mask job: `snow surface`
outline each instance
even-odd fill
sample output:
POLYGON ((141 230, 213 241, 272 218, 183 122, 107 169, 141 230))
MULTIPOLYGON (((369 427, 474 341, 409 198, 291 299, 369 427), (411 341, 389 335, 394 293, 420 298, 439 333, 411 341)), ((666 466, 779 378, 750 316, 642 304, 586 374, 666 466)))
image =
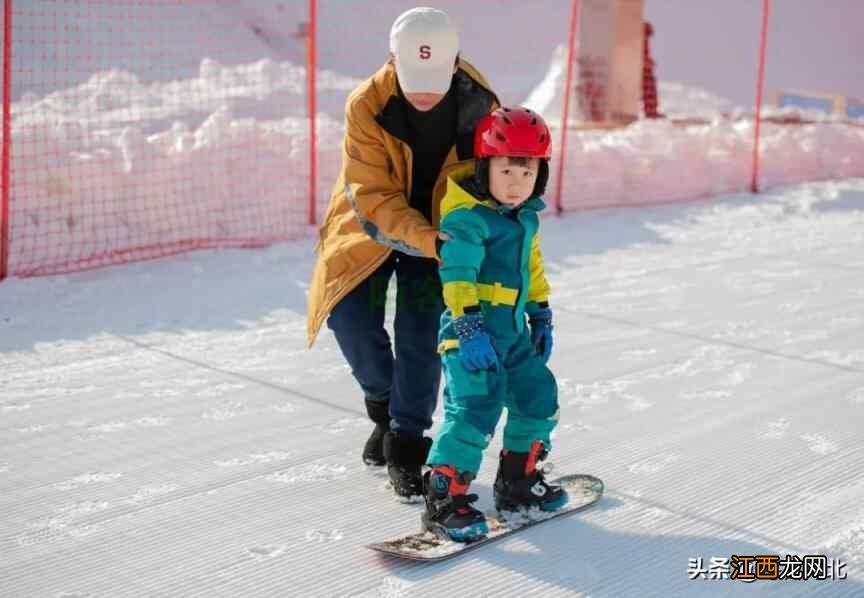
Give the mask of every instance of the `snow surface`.
MULTIPOLYGON (((442 594, 567 596, 790 595, 864 596, 864 446, 860 433, 864 402, 864 178, 774 188, 761 196, 735 195, 748 187, 753 123, 747 120, 757 27, 754 3, 730 3, 715 21, 716 2, 648 2, 663 112, 707 119, 689 127, 656 120, 611 133, 584 132, 568 144, 565 208, 632 206, 544 219, 544 249, 555 296, 557 340, 551 364, 558 378, 562 412, 553 454, 559 472, 587 471, 606 480, 608 493, 599 507, 444 564, 427 566, 382 559, 362 546, 416 528, 421 507, 393 501, 382 471, 361 466, 358 453, 369 431, 358 389, 329 331, 312 351, 305 350, 306 291, 314 257, 308 240, 252 251, 207 251, 162 261, 49 278, 6 280, 0 289, 0 596, 438 596, 442 594), (801 583, 688 580, 688 558, 823 553, 846 562, 846 581, 801 583), (711 202, 653 208, 639 206, 717 195, 711 202)), ((33 0, 17 4, 14 14, 12 272, 116 251, 118 239, 173 247, 192 238, 240 243, 307 236, 303 42, 297 35, 307 4, 266 0, 219 0, 161 5, 157 28, 149 5, 135 2, 87 4, 33 0)), ((450 12, 463 32, 465 55, 488 75, 504 102, 529 101, 557 124, 568 3, 514 20, 524 2, 468 3, 447 0, 434 3, 450 12)), ((343 97, 385 59, 387 28, 398 13, 414 4, 403 0, 382 0, 357 10, 341 1, 320 2, 319 59, 320 215, 338 167, 343 97)), ((860 92, 859 4, 846 0, 818 13, 801 0, 774 7, 767 85, 860 92)), ((801 127, 763 126, 763 187, 864 175, 864 129, 825 122, 801 127)), ((497 438, 475 487, 489 509, 497 438)))
MULTIPOLYGON (((421 506, 397 503, 386 488, 383 471, 363 467, 358 454, 369 430, 359 391, 329 331, 310 352, 304 348, 306 295, 313 258, 308 242, 285 243, 265 250, 200 252, 166 260, 57 277, 7 280, 0 287, 0 596, 442 596, 499 596, 864 595, 864 262, 864 178, 797 185, 756 196, 745 194, 676 206, 586 212, 543 220, 543 240, 556 314, 556 348, 550 363, 560 386, 561 419, 552 455, 559 471, 596 473, 608 484, 601 505, 555 524, 545 524, 453 561, 430 566, 388 560, 362 548, 364 544, 416 529, 421 506), (688 558, 787 553, 829 555, 847 563, 845 581, 743 583, 687 579, 688 558)), ((474 488, 489 509, 497 436, 474 488)))

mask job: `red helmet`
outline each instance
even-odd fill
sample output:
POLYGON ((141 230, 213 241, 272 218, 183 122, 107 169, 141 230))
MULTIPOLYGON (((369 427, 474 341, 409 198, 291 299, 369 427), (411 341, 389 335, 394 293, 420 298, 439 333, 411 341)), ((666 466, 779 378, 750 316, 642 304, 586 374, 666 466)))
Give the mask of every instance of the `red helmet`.
POLYGON ((475 129, 474 144, 474 157, 480 159, 495 156, 507 156, 549 159, 551 155, 550 133, 548 127, 542 117, 528 108, 520 107, 501 107, 480 119, 475 129))

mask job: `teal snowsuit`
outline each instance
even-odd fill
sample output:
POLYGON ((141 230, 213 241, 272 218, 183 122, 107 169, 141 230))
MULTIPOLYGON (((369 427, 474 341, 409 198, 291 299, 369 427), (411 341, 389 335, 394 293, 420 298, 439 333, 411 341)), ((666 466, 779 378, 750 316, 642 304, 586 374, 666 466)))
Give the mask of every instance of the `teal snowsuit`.
POLYGON ((429 465, 452 465, 459 471, 477 474, 484 450, 488 447, 504 407, 509 411, 503 435, 503 448, 516 452, 528 452, 533 440, 541 440, 547 448, 551 446, 549 437, 558 420, 557 384, 552 373, 531 345, 526 317, 548 300, 549 286, 544 273, 538 238, 539 212, 546 206, 538 196, 531 197, 511 214, 493 199, 478 200, 459 184, 467 173, 447 179, 448 189, 442 201, 440 230, 451 238, 442 244, 440 272, 447 309, 442 315, 439 336, 439 345, 445 377, 444 402, 444 420, 427 459, 429 465), (462 316, 466 307, 480 305, 487 331, 499 356, 499 371, 470 371, 462 366, 458 352, 459 341, 452 328, 453 319, 462 316))

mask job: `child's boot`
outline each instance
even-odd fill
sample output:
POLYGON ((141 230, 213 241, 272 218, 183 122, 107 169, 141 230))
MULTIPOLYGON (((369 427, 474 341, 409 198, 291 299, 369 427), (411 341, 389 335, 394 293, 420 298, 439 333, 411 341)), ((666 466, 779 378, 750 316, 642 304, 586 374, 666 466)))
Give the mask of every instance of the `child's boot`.
POLYGON ((543 470, 537 467, 537 463, 545 458, 548 452, 541 441, 533 441, 528 453, 519 453, 505 450, 501 452, 499 466, 494 486, 494 500, 496 508, 500 511, 516 511, 522 508, 538 507, 544 511, 555 511, 566 505, 569 498, 566 491, 560 486, 550 484, 545 480, 543 470))
POLYGON ((424 474, 424 492, 426 507, 422 520, 424 528, 443 538, 458 542, 470 542, 480 539, 488 533, 488 528, 484 514, 470 505, 478 499, 477 494, 466 494, 472 476, 466 473, 458 474, 453 466, 437 466, 424 474))

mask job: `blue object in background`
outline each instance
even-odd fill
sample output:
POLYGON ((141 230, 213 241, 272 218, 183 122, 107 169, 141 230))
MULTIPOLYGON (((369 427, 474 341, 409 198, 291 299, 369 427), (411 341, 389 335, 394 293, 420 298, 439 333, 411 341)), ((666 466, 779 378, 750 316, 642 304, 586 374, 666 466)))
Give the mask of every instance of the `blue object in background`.
POLYGON ((864 118, 864 100, 858 100, 850 98, 847 98, 847 117, 855 119, 860 119, 864 118))
POLYGON ((793 107, 809 110, 818 110, 830 115, 833 111, 833 98, 823 98, 793 94, 791 93, 782 93, 778 99, 778 108, 793 107))

